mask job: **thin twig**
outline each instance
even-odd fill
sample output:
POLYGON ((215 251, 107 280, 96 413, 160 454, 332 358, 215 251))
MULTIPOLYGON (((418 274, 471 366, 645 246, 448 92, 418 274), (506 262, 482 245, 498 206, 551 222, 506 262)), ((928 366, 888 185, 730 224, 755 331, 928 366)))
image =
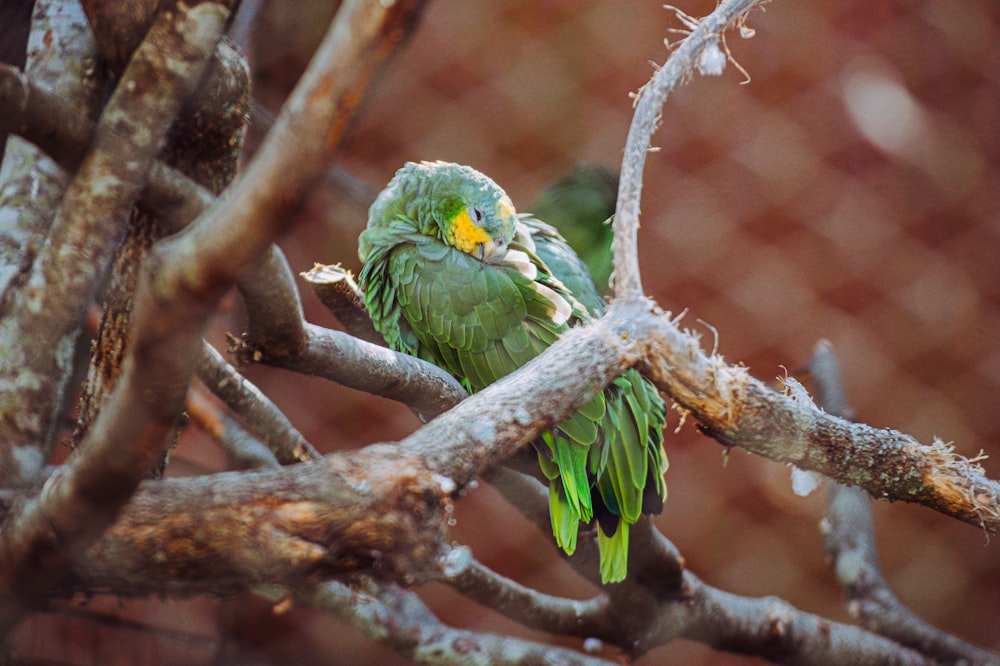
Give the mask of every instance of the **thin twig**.
POLYGON ((320 455, 273 402, 252 383, 225 360, 220 353, 207 343, 203 343, 202 351, 197 362, 196 371, 199 378, 214 394, 223 400, 232 411, 241 416, 250 427, 267 445, 273 454, 282 465, 321 459, 320 455))
POLYGON ((193 422, 213 438, 236 464, 239 468, 250 469, 277 468, 280 464, 272 451, 246 430, 223 410, 215 405, 198 390, 190 391, 185 410, 193 422))

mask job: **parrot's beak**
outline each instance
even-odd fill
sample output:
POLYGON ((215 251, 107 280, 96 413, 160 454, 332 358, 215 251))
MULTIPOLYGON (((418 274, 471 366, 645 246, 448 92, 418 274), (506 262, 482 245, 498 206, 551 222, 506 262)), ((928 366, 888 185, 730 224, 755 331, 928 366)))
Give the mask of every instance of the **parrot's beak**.
POLYGON ((495 239, 476 244, 476 256, 482 261, 486 263, 497 264, 502 263, 507 251, 507 242, 503 239, 495 239))

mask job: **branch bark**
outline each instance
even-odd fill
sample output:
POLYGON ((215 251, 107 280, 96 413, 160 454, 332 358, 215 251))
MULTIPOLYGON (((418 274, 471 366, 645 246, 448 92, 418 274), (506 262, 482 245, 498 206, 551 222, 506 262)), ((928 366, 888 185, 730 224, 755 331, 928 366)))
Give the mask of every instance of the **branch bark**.
MULTIPOLYGON (((104 529, 120 510, 165 444, 164 438, 180 411, 201 339, 201 327, 219 297, 248 264, 257 262, 337 144, 366 86, 385 58, 400 26, 414 19, 416 4, 403 2, 389 8, 370 3, 350 2, 345 4, 253 166, 234 188, 233 196, 211 210, 184 234, 159 245, 149 261, 139 287, 133 344, 119 383, 83 443, 84 454, 76 457, 64 470, 49 479, 41 495, 4 524, 1 580, 5 581, 1 624, 6 631, 17 619, 23 608, 55 583, 66 562, 104 529)), ((187 15, 215 19, 216 30, 190 30, 190 39, 201 39, 201 63, 213 51, 225 13, 202 4, 187 15)), ((129 85, 131 68, 145 66, 136 54, 118 90, 133 90, 141 84, 129 85)), ((165 12, 161 21, 173 27, 172 17, 165 12)), ((173 54, 172 48, 160 48, 153 53, 173 54)))
MULTIPOLYGON (((124 220, 182 98, 192 91, 221 33, 227 13, 208 3, 184 13, 162 13, 126 70, 99 123, 93 147, 67 191, 45 247, 34 267, 27 289, 0 326, 0 340, 12 335, 23 348, 23 372, 37 378, 31 407, 51 434, 65 372, 51 357, 51 350, 73 340, 118 238, 124 220)), ((162 449, 165 430, 153 428, 135 416, 149 413, 140 390, 130 387, 134 392, 114 405, 127 411, 107 410, 102 428, 94 427, 99 442, 46 482, 41 494, 6 521, 0 534, 0 629, 4 634, 18 620, 22 612, 59 578, 70 560, 111 522, 138 482, 149 470, 155 451, 162 449), (146 447, 130 448, 140 432, 152 437, 146 447), (128 435, 126 451, 116 450, 121 434, 128 435)), ((177 417, 173 411, 166 427, 177 417)))
MULTIPOLYGON (((48 230, 68 182, 66 175, 48 158, 33 146, 17 137, 10 137, 0 169, 0 319, 7 325, 43 248, 48 230)), ((96 47, 79 6, 67 0, 34 4, 26 70, 45 88, 77 107, 76 114, 93 112, 95 116, 104 95, 101 83, 101 69, 96 66, 96 47)), ((41 470, 49 451, 47 443, 52 441, 52 424, 31 409, 50 405, 55 396, 35 391, 36 372, 22 372, 23 341, 0 337, 0 384, 8 388, 0 390, 0 404, 4 405, 0 429, 0 480, 9 485, 32 484, 41 470)), ((68 367, 72 364, 73 344, 60 347, 46 347, 43 353, 68 367)), ((19 92, 20 86, 4 83, 4 93, 19 92)), ((0 112, 0 123, 9 116, 0 112)))
POLYGON ((360 572, 408 583, 422 580, 437 571, 445 532, 445 507, 449 501, 447 488, 417 460, 388 445, 377 445, 358 452, 330 457, 315 463, 249 472, 226 472, 204 476, 143 482, 116 522, 73 563, 72 577, 63 582, 62 591, 79 589, 111 592, 122 595, 211 593, 224 594, 242 591, 257 583, 279 583, 290 586, 360 572))
MULTIPOLYGON (((828 513, 822 524, 824 543, 837 579, 847 598, 849 611, 863 626, 932 657, 942 663, 966 663, 979 664, 1000 663, 1000 657, 963 641, 932 626, 915 615, 901 603, 889 587, 882 574, 878 561, 873 517, 870 500, 860 489, 831 482, 827 490, 828 513)), ((830 343, 824 340, 817 345, 807 367, 820 406, 829 413, 846 418, 853 418, 854 411, 849 404, 840 379, 839 363, 830 343)))
POLYGON ((381 586, 369 583, 358 589, 351 589, 336 583, 329 583, 298 596, 297 601, 329 612, 346 621, 367 636, 389 646, 397 652, 418 662, 460 666, 471 664, 504 664, 526 666, 552 663, 585 666, 609 666, 613 663, 565 649, 514 638, 451 628, 440 623, 416 595, 393 586, 381 586))

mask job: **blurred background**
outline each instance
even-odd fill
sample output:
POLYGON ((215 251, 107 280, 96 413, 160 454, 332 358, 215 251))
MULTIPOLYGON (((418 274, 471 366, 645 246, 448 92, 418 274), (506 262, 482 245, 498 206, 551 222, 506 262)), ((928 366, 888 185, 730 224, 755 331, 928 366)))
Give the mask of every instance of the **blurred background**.
MULTIPOLYGON (((749 14, 750 40, 729 32, 728 46, 751 80, 730 63, 719 78, 696 77, 669 99, 645 169, 640 246, 644 288, 665 310, 688 312, 683 321, 730 362, 746 365, 754 376, 769 382, 805 364, 818 340, 829 339, 840 357, 846 390, 862 421, 910 433, 925 443, 939 436, 969 458, 985 451, 987 475, 1000 478, 1000 22, 994 1, 773 2, 749 14)), ((381 188, 405 160, 438 159, 467 163, 493 176, 522 208, 546 185, 582 161, 617 167, 633 110, 629 95, 646 81, 684 25, 662 3, 550 0, 487 2, 436 0, 362 108, 338 164, 372 192, 381 188)), ((824 492, 801 498, 791 492, 789 468, 734 450, 728 453, 688 424, 673 435, 678 416, 671 412, 667 438, 669 499, 657 525, 682 551, 691 570, 710 584, 739 595, 779 595, 802 610, 850 622, 828 566, 818 525, 824 513, 824 492)), ((26 624, 18 634, 19 652, 49 663, 406 663, 333 619, 298 609, 278 615, 263 601, 249 595, 231 600, 78 600, 26 624)), ((874 504, 881 561, 892 589, 921 618, 978 644, 1000 650, 1000 545, 981 531, 917 506, 880 502, 874 504)), ((257 366, 246 370, 322 452, 400 439, 420 425, 405 407, 315 379, 257 366)), ((596 592, 559 560, 547 537, 526 522, 484 483, 458 502, 452 537, 494 570, 546 592, 585 599, 596 592)), ((259 110, 249 143, 251 152, 269 110, 276 113, 326 29, 335 7, 321 0, 246 2, 233 33, 250 55, 259 110)), ((315 192, 283 246, 295 271, 335 261, 357 270, 356 239, 367 219, 364 189, 328 185, 315 192)), ((419 591, 443 621, 470 629, 552 640, 433 584, 419 591)), ((760 663, 680 640, 643 656, 637 663, 737 664, 760 663)), ((191 430, 173 459, 171 474, 195 474, 227 465, 212 443, 191 430)), ((233 296, 211 335, 223 347, 223 332, 243 330, 239 300, 233 296)), ((306 316, 317 324, 337 325, 305 288, 306 316)), ((698 0, 679 7, 695 17, 712 11, 715 3, 698 0)))

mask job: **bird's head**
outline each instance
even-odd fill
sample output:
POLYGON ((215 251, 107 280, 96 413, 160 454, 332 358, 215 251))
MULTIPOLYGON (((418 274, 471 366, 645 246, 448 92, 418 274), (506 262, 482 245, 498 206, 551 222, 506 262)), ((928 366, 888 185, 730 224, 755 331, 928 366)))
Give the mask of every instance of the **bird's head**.
POLYGON ((414 204, 414 218, 420 221, 422 233, 436 236, 448 245, 488 263, 501 263, 506 254, 508 246, 514 237, 517 223, 517 213, 509 197, 493 180, 471 167, 445 162, 407 163, 397 174, 396 179, 404 178, 415 191, 414 204))

